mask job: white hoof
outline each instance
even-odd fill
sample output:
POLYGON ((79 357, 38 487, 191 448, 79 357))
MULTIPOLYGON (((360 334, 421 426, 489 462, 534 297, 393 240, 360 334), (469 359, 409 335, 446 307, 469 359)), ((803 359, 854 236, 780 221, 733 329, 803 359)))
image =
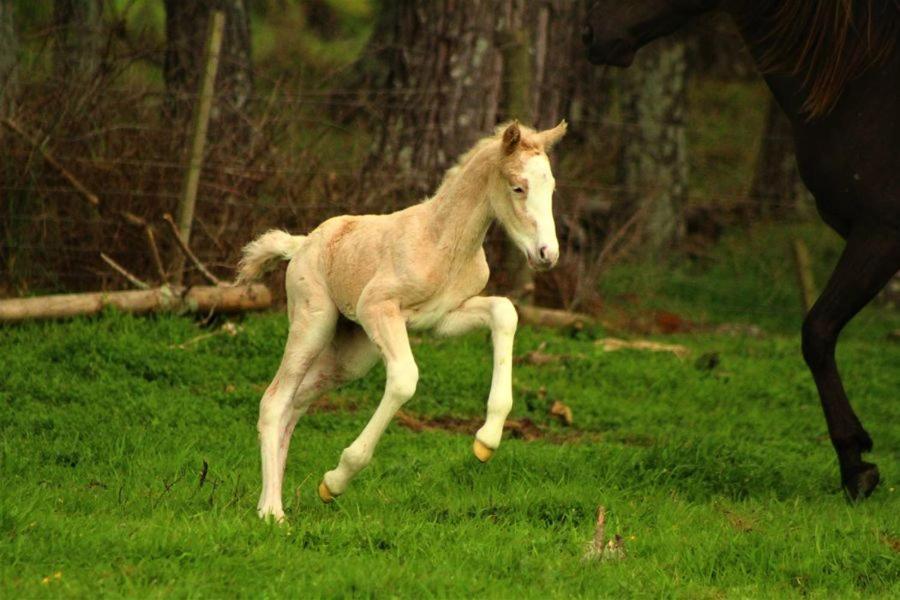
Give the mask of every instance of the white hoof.
POLYGON ((258 509, 258 516, 265 521, 273 521, 277 523, 283 523, 285 520, 285 514, 281 508, 269 507, 262 507, 258 509))

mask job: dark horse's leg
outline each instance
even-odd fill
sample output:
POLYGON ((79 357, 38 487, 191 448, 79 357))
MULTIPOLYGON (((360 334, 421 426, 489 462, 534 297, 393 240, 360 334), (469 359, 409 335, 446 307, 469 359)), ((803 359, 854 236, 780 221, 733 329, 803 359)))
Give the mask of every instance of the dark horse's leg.
POLYGON ((824 411, 831 439, 838 456, 843 486, 850 497, 856 499, 859 495, 868 496, 879 483, 879 474, 876 465, 862 461, 861 453, 872 450, 872 441, 852 409, 842 384, 835 360, 835 349, 838 336, 843 328, 884 286, 900 268, 900 234, 896 230, 856 227, 848 237, 845 249, 826 287, 803 323, 802 342, 803 356, 814 377, 824 411))

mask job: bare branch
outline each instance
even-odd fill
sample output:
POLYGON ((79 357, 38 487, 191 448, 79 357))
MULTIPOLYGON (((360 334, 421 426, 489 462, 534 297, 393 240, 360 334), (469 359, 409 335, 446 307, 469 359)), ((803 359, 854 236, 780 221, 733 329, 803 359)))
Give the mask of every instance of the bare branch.
POLYGON ((138 278, 123 267, 106 254, 101 251, 100 255, 102 259, 111 267, 130 282, 136 287, 143 290, 150 289, 151 286, 138 278))
POLYGON ((171 215, 167 212, 163 217, 165 221, 169 224, 171 232, 183 253, 198 269, 207 280, 214 285, 219 286, 224 285, 222 281, 213 274, 207 269, 190 249, 179 233, 178 228, 171 215))
POLYGON ((12 131, 21 137, 39 151, 45 161, 60 173, 92 206, 100 206, 100 199, 92 192, 77 178, 60 163, 37 141, 26 132, 16 123, 10 119, 6 118, 0 122, 12 131))

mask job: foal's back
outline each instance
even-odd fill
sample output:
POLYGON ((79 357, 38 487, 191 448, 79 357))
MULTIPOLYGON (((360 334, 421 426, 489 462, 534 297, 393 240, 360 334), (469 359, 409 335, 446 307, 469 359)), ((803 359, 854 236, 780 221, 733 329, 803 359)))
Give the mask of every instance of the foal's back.
POLYGON ((419 204, 387 215, 344 215, 327 220, 310 233, 305 251, 297 257, 298 267, 288 270, 288 277, 321 277, 335 304, 344 316, 355 320, 357 306, 363 291, 370 286, 381 287, 387 297, 402 293, 402 304, 416 303, 434 291, 428 281, 436 283, 441 271, 439 262, 434 260, 434 243, 421 216, 425 205, 419 204), (410 286, 410 281, 420 284, 410 286))

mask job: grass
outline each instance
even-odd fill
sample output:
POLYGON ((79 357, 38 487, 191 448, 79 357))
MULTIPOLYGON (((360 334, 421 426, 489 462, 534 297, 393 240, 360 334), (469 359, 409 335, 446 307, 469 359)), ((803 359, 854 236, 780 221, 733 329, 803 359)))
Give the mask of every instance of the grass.
MULTIPOLYGON (((137 318, 109 312, 98 318, 0 327, 0 596, 277 597, 421 596, 482 597, 898 597, 900 593, 900 404, 900 345, 884 334, 900 325, 899 315, 872 308, 846 334, 838 351, 848 389, 877 446, 871 457, 881 468, 885 484, 864 504, 848 505, 839 491, 835 462, 813 385, 799 355, 796 327, 788 328, 797 298, 762 304, 769 313, 763 338, 710 334, 666 336, 660 340, 689 346, 691 357, 631 351, 604 353, 595 342, 602 330, 571 334, 522 328, 517 340, 518 355, 540 346, 562 359, 546 365, 517 364, 515 418, 528 417, 554 436, 534 442, 507 438, 491 462, 481 466, 470 453, 471 437, 447 432, 416 433, 393 424, 370 465, 334 505, 321 505, 314 487, 369 418, 383 382, 383 369, 329 397, 338 410, 318 410, 300 422, 289 462, 285 497, 289 525, 264 525, 254 516, 259 482, 255 424, 257 401, 280 359, 286 324, 279 313, 247 316, 237 336, 217 335, 180 349, 174 346, 203 333, 193 320, 172 316, 137 318), (624 535, 627 555, 622 561, 582 563, 598 503, 609 508, 608 531, 624 535), (574 410, 573 429, 555 422, 546 414, 552 400, 562 400, 574 410), (696 357, 716 352, 722 362, 712 370, 696 366, 696 357), (204 460, 209 474, 199 484, 204 460)), ((715 322, 734 319, 716 303, 759 302, 762 293, 742 289, 749 276, 761 291, 768 281, 733 266, 778 260, 764 230, 743 238, 752 250, 741 257, 738 237, 724 242, 713 263, 673 272, 644 266, 655 303, 715 322), (699 292, 693 305, 684 291, 691 280, 699 292)), ((482 415, 490 377, 489 340, 484 334, 453 340, 422 339, 415 349, 422 380, 408 410, 421 417, 482 415)), ((637 266, 610 273, 609 292, 622 288, 637 266)), ((830 259, 827 239, 812 252, 821 263, 830 259)))

